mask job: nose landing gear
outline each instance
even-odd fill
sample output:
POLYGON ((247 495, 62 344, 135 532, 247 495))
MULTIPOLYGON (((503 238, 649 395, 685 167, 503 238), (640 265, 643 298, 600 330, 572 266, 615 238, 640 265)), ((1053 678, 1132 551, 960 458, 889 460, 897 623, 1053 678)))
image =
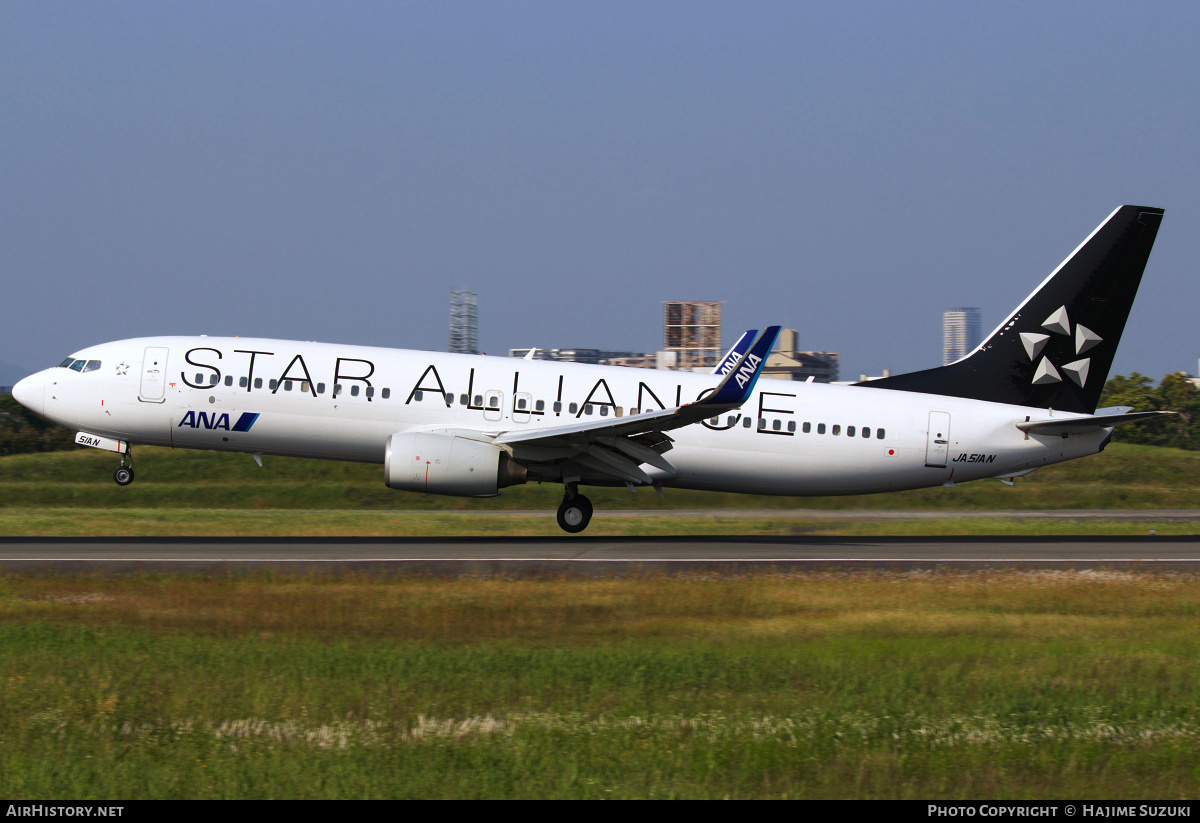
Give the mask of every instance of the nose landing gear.
POLYGON ((127 452, 120 454, 120 462, 119 466, 114 472, 113 477, 115 482, 120 486, 126 486, 133 482, 135 476, 132 465, 132 460, 131 447, 127 447, 127 452))
POLYGON ((593 506, 587 497, 578 493, 578 483, 571 482, 566 484, 565 494, 557 514, 558 523, 563 530, 573 534, 581 532, 589 525, 593 512, 593 506))

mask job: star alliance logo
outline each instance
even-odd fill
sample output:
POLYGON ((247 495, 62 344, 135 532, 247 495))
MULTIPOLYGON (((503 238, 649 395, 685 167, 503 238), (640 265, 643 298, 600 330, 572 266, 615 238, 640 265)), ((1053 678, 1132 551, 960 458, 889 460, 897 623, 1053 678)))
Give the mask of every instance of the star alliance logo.
POLYGON ((128 363, 122 362, 116 366, 116 375, 123 376, 127 374, 128 367, 128 363))
MULTIPOLYGON (((1047 385, 1063 381, 1058 368, 1046 357, 1042 357, 1035 370, 1032 381, 1033 385, 1047 385)), ((1035 362, 1046 344, 1051 338, 1050 334, 1021 332, 1019 336, 1030 362, 1035 362)), ((1054 334, 1071 337, 1071 326, 1065 306, 1062 306, 1048 317, 1041 327, 1054 334)), ((1081 358, 1061 366, 1061 371, 1065 373, 1070 380, 1082 388, 1087 381, 1090 365, 1090 358, 1081 358)), ((1076 355, 1086 352, 1102 341, 1101 337, 1081 324, 1076 323, 1074 333, 1075 351, 1076 355)))

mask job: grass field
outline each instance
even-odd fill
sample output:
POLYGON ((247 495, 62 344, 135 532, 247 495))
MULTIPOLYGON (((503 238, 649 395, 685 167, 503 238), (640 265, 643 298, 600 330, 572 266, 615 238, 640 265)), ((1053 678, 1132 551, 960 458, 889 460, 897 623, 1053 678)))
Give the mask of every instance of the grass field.
MULTIPOLYGON (((155 508, 142 509, 52 508, 32 507, 0 507, 0 534, 10 536, 88 537, 92 536, 309 537, 570 537, 561 531, 552 512, 537 513, 489 512, 195 509, 155 508)), ((598 511, 586 533, 588 537, 724 535, 935 536, 972 535, 1018 536, 1031 535, 1145 535, 1151 531, 1160 535, 1190 535, 1200 532, 1200 520, 1174 520, 1169 515, 1134 519, 1044 519, 1031 512, 1028 516, 905 518, 874 519, 867 512, 862 519, 822 517, 819 511, 809 514, 783 510, 711 513, 686 513, 669 510, 661 513, 598 511)))
POLYGON ((11 799, 178 797, 642 797, 1187 798, 1200 789, 1200 578, 1059 571, 965 575, 819 575, 730 579, 386 581, 249 577, 0 578, 0 794, 11 799))
MULTIPOLYGON (((405 535, 560 535, 552 515, 561 497, 561 487, 549 484, 508 488, 499 497, 479 500, 396 492, 383 486, 381 466, 268 457, 260 470, 248 456, 145 448, 136 454, 137 481, 124 489, 112 483, 113 455, 87 450, 0 458, 0 534, 62 536, 80 535, 215 536, 294 535, 380 536, 405 535)), ((1098 456, 1042 469, 1010 487, 991 481, 880 495, 814 498, 766 497, 666 489, 665 501, 648 489, 632 496, 626 489, 587 488, 597 510, 588 535, 741 534, 1087 534, 1194 533, 1191 523, 1135 521, 1051 522, 1010 517, 876 522, 820 519, 819 512, 867 509, 989 511, 1200 509, 1200 453, 1114 444, 1098 456), (662 515, 637 518, 612 514, 621 510, 662 515), (798 519, 785 513, 807 511, 817 516, 798 519), (694 512, 715 512, 699 519, 694 512)))

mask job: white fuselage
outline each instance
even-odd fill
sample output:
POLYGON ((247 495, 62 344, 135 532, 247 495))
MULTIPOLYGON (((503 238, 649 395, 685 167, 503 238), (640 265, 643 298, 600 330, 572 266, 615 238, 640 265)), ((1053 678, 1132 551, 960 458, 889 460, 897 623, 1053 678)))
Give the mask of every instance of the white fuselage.
MULTIPOLYGON (((73 357, 100 364, 89 371, 52 367, 22 382, 19 400, 66 427, 135 444, 382 463, 388 436, 411 429, 463 429, 498 432, 551 426, 692 403, 720 380, 713 375, 267 339, 199 337, 161 337, 125 340, 87 348, 73 357)), ((1057 415, 1046 410, 911 392, 762 379, 740 411, 669 432, 675 444, 666 456, 679 472, 673 478, 648 467, 653 478, 681 488, 779 495, 857 494, 917 488, 1011 474, 1098 452, 1110 434, 1106 429, 1067 437, 1028 435, 1014 427, 1018 421, 1057 415)))

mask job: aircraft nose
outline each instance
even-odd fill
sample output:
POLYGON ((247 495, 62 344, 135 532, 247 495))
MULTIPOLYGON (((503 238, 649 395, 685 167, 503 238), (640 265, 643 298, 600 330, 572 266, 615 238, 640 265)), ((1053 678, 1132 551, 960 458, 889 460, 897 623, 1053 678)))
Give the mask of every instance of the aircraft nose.
POLYGON ((35 374, 20 380, 12 389, 13 396, 22 405, 40 415, 44 413, 44 382, 39 374, 35 374))

